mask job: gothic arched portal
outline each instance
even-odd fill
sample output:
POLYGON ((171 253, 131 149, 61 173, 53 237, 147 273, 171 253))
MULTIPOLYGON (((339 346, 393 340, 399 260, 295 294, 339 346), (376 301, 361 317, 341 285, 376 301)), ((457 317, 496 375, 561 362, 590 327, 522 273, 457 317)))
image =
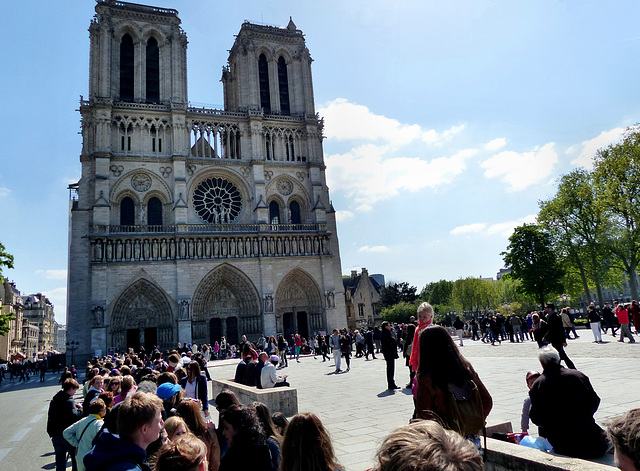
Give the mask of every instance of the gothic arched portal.
POLYGON ((117 351, 123 351, 127 348, 137 349, 143 345, 148 350, 156 346, 162 350, 174 346, 173 325, 173 316, 170 302, 162 289, 146 279, 140 279, 124 289, 116 299, 111 310, 110 323, 111 346, 117 351))
POLYGON ((262 314, 259 294, 251 281, 244 273, 228 264, 222 264, 214 269, 204 277, 196 289, 193 299, 192 308, 192 339, 196 344, 212 343, 224 334, 229 343, 236 344, 242 334, 255 339, 262 333, 262 314))
POLYGON ((296 268, 287 274, 279 284, 275 297, 275 307, 277 319, 283 324, 277 326, 277 331, 282 331, 287 339, 292 333, 297 333, 306 338, 311 334, 325 329, 321 294, 317 284, 311 276, 303 270, 296 268))

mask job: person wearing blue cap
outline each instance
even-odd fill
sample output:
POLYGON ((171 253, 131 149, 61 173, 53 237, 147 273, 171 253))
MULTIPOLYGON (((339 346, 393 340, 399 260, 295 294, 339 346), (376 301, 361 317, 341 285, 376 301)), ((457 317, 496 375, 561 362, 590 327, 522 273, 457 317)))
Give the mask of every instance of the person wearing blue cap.
POLYGON ((182 389, 180 385, 168 382, 158 385, 156 394, 163 402, 162 418, 164 420, 175 415, 175 408, 179 400, 179 394, 182 389))

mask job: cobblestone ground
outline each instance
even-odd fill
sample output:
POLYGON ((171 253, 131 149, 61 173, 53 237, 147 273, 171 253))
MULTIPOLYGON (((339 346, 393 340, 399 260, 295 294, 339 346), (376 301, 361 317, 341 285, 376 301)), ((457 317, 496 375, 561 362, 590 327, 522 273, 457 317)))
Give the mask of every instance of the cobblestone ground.
MULTIPOLYGON (((410 389, 386 391, 385 363, 380 354, 377 360, 352 359, 350 373, 334 374, 334 360, 323 362, 321 357, 303 356, 299 363, 289 360, 289 367, 280 370, 279 374, 289 376, 288 380, 298 391, 299 410, 313 412, 319 416, 330 432, 338 459, 350 471, 361 471, 373 466, 375 453, 382 439, 396 427, 407 423, 414 411, 410 389)), ((604 344, 594 344, 591 330, 578 330, 580 338, 568 341, 567 353, 578 369, 587 374, 601 399, 600 407, 595 419, 603 425, 610 418, 640 405, 638 366, 640 358, 640 341, 635 344, 620 343, 609 334, 603 336, 604 344)), ((524 376, 528 370, 540 370, 535 342, 512 343, 506 342, 495 346, 465 339, 461 351, 471 362, 493 397, 494 407, 488 418, 489 425, 512 421, 514 431, 519 431, 522 405, 527 393, 524 376)), ((212 379, 228 379, 233 377, 237 360, 209 362, 212 379)), ((402 359, 396 361, 396 383, 402 386, 408 382, 408 371, 402 359)), ((529 433, 538 433, 533 424, 529 433)), ((570 404, 571 398, 558 398, 570 404)))

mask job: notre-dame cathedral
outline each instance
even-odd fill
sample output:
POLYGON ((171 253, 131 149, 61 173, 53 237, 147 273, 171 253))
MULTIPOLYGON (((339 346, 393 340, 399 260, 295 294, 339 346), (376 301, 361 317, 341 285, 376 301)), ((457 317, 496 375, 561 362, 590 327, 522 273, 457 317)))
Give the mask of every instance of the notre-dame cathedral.
POLYGON ((180 343, 212 343, 224 336, 233 344, 244 334, 250 339, 266 334, 299 332, 303 336, 346 326, 345 305, 335 215, 326 186, 323 153, 323 122, 315 112, 310 57, 303 34, 290 19, 286 29, 243 22, 222 71, 224 110, 190 106, 187 94, 187 38, 176 10, 110 0, 97 0, 96 15, 90 25, 90 74, 88 99, 80 99, 82 131, 81 180, 71 188, 68 304, 67 309, 68 341, 79 342, 77 358, 144 346, 165 349, 180 343))

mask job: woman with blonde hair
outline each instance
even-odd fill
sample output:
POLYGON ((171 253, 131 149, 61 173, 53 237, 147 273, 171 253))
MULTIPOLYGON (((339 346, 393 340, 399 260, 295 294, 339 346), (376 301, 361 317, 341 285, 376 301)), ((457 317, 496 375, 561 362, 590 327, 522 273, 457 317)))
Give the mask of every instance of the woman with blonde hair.
POLYGON ((123 401, 128 395, 136 392, 137 386, 133 376, 129 375, 126 375, 122 377, 120 386, 121 390, 120 394, 114 396, 114 400, 113 404, 114 406, 123 401))
POLYGON ((282 446, 281 471, 341 471, 345 469, 337 462, 329 434, 318 417, 312 413, 300 413, 292 418, 286 430, 282 446))
POLYGON ((177 416, 173 416, 164 421, 164 430, 166 431, 168 439, 172 441, 182 435, 189 433, 189 429, 185 421, 182 417, 177 416))

